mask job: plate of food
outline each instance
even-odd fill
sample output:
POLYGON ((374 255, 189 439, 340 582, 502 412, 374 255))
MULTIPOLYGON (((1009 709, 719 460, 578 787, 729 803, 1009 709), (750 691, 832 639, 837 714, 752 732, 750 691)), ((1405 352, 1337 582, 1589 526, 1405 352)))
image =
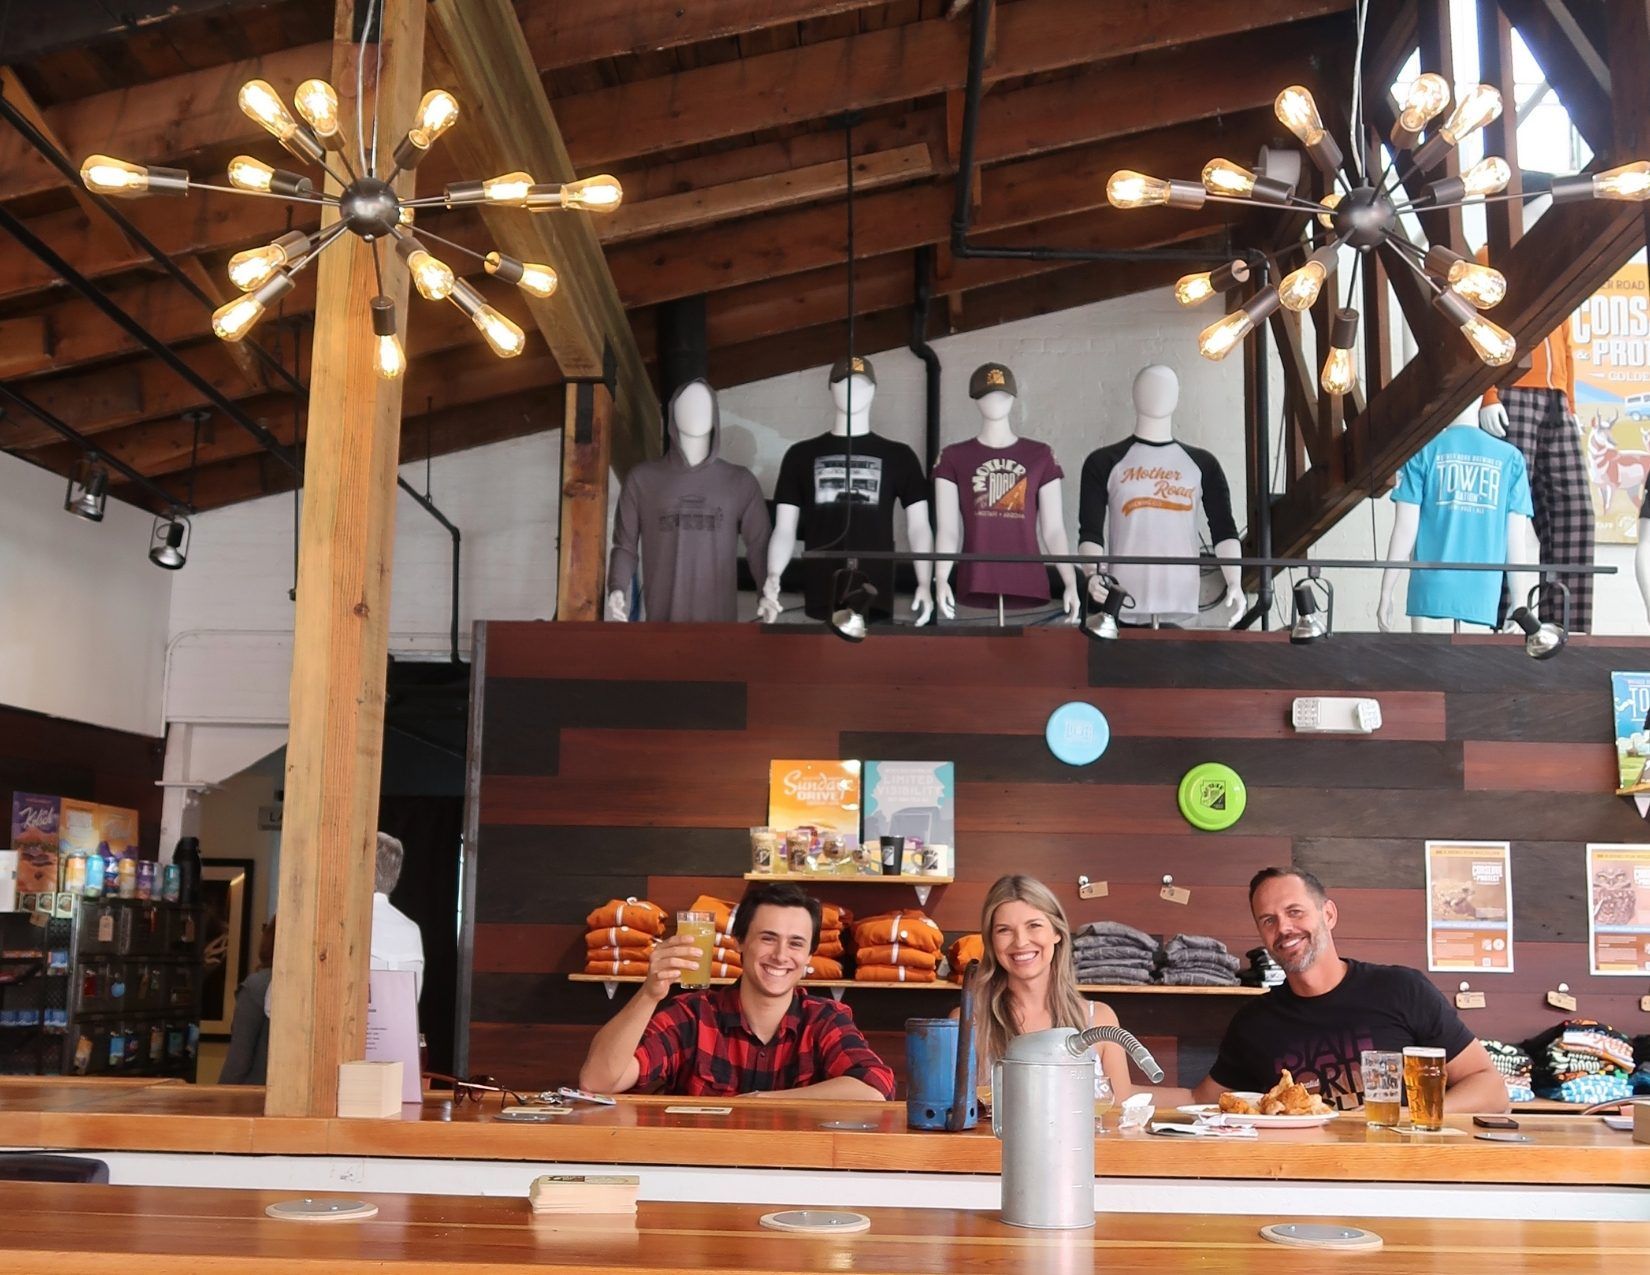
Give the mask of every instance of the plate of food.
POLYGON ((1246 1091, 1229 1091, 1221 1094, 1217 1103, 1182 1106, 1178 1110, 1197 1116, 1222 1115, 1232 1123, 1260 1128, 1304 1128, 1321 1126, 1337 1118, 1340 1113, 1294 1079, 1289 1070, 1283 1070, 1277 1084, 1265 1093, 1246 1091))

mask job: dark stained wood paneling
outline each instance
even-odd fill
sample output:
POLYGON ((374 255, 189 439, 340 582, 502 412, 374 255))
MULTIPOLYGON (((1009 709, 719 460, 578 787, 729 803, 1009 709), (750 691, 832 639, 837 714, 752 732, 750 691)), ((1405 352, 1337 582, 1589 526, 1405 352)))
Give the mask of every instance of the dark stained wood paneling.
MULTIPOLYGON (((856 647, 811 629, 728 626, 490 624, 488 731, 556 733, 554 762, 484 775, 479 796, 475 1064, 530 1084, 572 1080, 589 1037, 622 1001, 561 976, 582 961, 581 917, 609 897, 638 894, 675 910, 702 892, 737 899, 748 862, 747 827, 765 821, 768 760, 794 755, 952 759, 959 765, 957 882, 935 887, 926 909, 951 936, 976 929, 988 885, 1007 870, 1035 874, 1061 896, 1074 923, 1116 918, 1156 934, 1209 932, 1240 954, 1258 944, 1247 902, 1247 880, 1260 867, 1294 861, 1320 874, 1339 905, 1338 939, 1348 954, 1424 967, 1423 841, 1429 837, 1512 841, 1517 973, 1474 978, 1491 1002, 1467 1020, 1481 1034, 1519 1040, 1562 1017, 1542 1004, 1541 993, 1562 979, 1578 990, 1582 1010, 1636 1033, 1650 1026, 1632 981, 1587 977, 1584 842, 1650 840, 1630 803, 1611 795, 1609 669, 1642 666, 1650 649, 1630 642, 1576 641, 1555 661, 1531 662, 1514 639, 1341 635, 1317 647, 1291 647, 1280 635, 1136 631, 1101 647, 1068 630, 880 634, 856 647), (1226 833, 1197 833, 1179 816, 1174 790, 1185 769, 1202 760, 1227 760, 1249 781, 1249 812, 1226 833), (1049 759, 1040 738, 1049 712, 1070 698, 1099 704, 1113 727, 1112 747, 1096 766, 1073 770, 1049 759), (1373 694, 1386 722, 1373 738, 1298 737, 1286 722, 1295 696, 1373 694), (1159 898, 1164 873, 1193 892, 1186 907, 1159 898), (1106 899, 1079 900, 1077 875, 1109 882, 1106 899)), ((1184 1084, 1201 1078, 1237 999, 1117 996, 1124 1024, 1155 1041, 1184 1084)), ((947 1011, 955 995, 850 989, 847 1000, 871 1038, 902 1059, 904 1018, 947 1011)), ((821 881, 814 892, 863 914, 917 905, 908 886, 821 881)))
POLYGON ((841 756, 915 760, 954 760, 958 774, 980 783, 1177 784, 1188 770, 1201 762, 1223 762, 1235 768, 1248 785, 1321 788, 1324 775, 1333 775, 1339 786, 1378 789, 1438 788, 1459 790, 1462 785, 1462 756, 1460 744, 1354 739, 1316 736, 1277 740, 1123 738, 1114 725, 1110 746, 1098 761, 1089 766, 1067 766, 1052 755, 1042 737, 846 731, 841 737, 841 756))
POLYGON ((1509 693, 1477 692, 1449 693, 1446 698, 1446 727, 1449 740, 1467 740, 1558 743, 1590 743, 1613 738, 1613 718, 1607 678, 1599 688, 1589 692, 1547 693, 1529 690, 1509 693))
POLYGON ((1618 780, 1617 757, 1613 743, 1567 744, 1479 741, 1464 743, 1464 786, 1471 790, 1504 791, 1537 791, 1595 793, 1612 790, 1618 780))

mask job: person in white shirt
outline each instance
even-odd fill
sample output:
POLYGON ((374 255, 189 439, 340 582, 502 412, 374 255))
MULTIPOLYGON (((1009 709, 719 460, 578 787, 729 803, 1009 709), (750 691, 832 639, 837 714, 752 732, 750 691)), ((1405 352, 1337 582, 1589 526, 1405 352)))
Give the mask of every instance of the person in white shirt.
POLYGON ((421 933, 417 924, 391 904, 389 897, 399 880, 404 860, 404 849, 400 840, 380 831, 377 838, 370 954, 370 968, 378 970, 408 970, 414 973, 416 994, 421 997, 424 963, 421 933))

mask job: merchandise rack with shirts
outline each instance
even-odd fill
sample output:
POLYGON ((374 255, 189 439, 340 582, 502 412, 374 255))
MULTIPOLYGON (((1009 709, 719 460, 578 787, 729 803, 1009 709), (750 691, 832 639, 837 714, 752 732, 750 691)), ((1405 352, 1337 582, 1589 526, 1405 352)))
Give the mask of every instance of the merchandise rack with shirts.
POLYGON ((200 908, 149 900, 110 898, 88 899, 59 895, 53 914, 17 912, 0 914, 0 1043, 0 1074, 132 1075, 195 1078, 203 974, 200 908))

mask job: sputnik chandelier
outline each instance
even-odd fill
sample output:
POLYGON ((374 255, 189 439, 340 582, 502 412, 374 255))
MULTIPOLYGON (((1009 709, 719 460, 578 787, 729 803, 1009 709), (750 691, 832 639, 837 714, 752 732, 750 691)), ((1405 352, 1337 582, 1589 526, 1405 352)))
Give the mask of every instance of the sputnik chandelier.
MULTIPOLYGON (((1594 175, 1525 174, 1522 195, 1503 195, 1515 173, 1505 158, 1486 157, 1460 176, 1439 178, 1413 199, 1405 199, 1401 185, 1413 173, 1428 173, 1464 139, 1500 116, 1504 104, 1497 89, 1481 83, 1462 92, 1449 116, 1421 142, 1421 133, 1450 106, 1450 85, 1441 75, 1421 74, 1409 88, 1390 139, 1394 158, 1375 181, 1368 181, 1360 156, 1354 155, 1355 186, 1341 174, 1341 150, 1326 129, 1311 93, 1299 84, 1284 89, 1275 100, 1276 117, 1301 143, 1315 165, 1339 188, 1318 202, 1296 196, 1294 184, 1217 157, 1202 169, 1201 183, 1161 179, 1130 170, 1113 172, 1107 187, 1108 202, 1123 210, 1159 205, 1196 209, 1208 201, 1258 204, 1288 212, 1311 212, 1329 233, 1288 246, 1306 251, 1304 263, 1201 332, 1197 344, 1204 357, 1220 361, 1280 306, 1299 313, 1310 309, 1338 265, 1341 247, 1353 249, 1351 297, 1361 256, 1386 243, 1432 293, 1434 305, 1459 329, 1485 364, 1502 367, 1514 358, 1518 346, 1512 335, 1480 314, 1504 299, 1507 281, 1500 272, 1436 244, 1424 249, 1410 239, 1401 220, 1404 213, 1449 209, 1469 204, 1550 194, 1556 203, 1590 198, 1642 202, 1650 195, 1650 162, 1637 161, 1594 175)), ((1329 348, 1319 382, 1328 393, 1346 395, 1358 384, 1353 353, 1359 318, 1356 308, 1337 308, 1329 328, 1329 348)), ((1235 260, 1216 270, 1183 276, 1174 287, 1179 303, 1192 306, 1249 278, 1247 262, 1235 260)))
MULTIPOLYGON (((371 152, 357 121, 357 151, 367 172, 358 175, 346 154, 336 90, 321 78, 299 84, 293 99, 300 123, 267 80, 253 79, 239 89, 239 107, 300 161, 320 166, 342 189, 316 194, 310 178, 247 155, 234 156, 228 167, 229 187, 194 182, 184 170, 135 164, 101 154, 88 157, 79 170, 87 189, 107 196, 182 195, 195 188, 332 207, 338 218, 312 234, 294 229, 265 246, 236 253, 228 262, 228 277, 242 294, 217 309, 212 317, 213 332, 225 341, 239 341, 277 300, 293 289, 294 277, 349 231, 371 245, 379 293, 370 303, 376 373, 387 380, 399 379, 407 367, 392 299, 384 293, 380 241, 391 238, 419 293, 428 300, 449 300, 468 316, 495 353, 508 359, 525 348, 523 329, 490 305, 410 230, 415 209, 475 205, 543 212, 566 209, 608 214, 623 198, 619 181, 606 174, 567 183, 538 183, 525 171, 448 185, 442 195, 400 200, 393 189, 396 177, 415 168, 459 116, 459 103, 452 93, 438 88, 423 95, 413 123, 393 153, 391 171, 379 177, 375 119, 371 152), (335 156, 345 172, 341 176, 328 161, 335 156)), ((425 229, 424 236, 479 259, 487 273, 534 296, 547 299, 558 287, 558 273, 549 265, 522 261, 497 251, 483 254, 425 229)))

